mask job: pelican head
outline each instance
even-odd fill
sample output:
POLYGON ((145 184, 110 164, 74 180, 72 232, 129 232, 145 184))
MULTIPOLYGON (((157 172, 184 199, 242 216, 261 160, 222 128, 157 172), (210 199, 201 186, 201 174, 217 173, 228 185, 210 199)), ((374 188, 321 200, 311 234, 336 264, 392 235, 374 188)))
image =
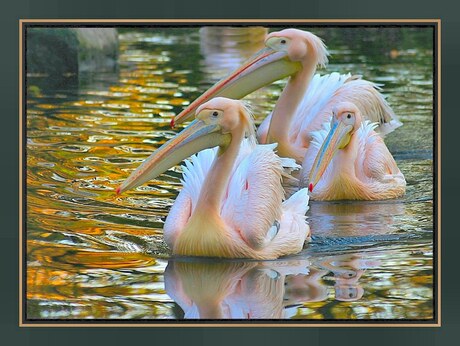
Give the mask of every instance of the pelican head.
POLYGON ((153 153, 117 188, 117 194, 136 187, 146 182, 155 178, 168 169, 179 163, 184 159, 204 149, 219 146, 221 154, 225 150, 234 137, 242 138, 245 132, 255 137, 250 113, 241 101, 228 99, 220 97, 211 100, 203 104, 197 108, 197 112, 196 119, 175 137, 171 139, 164 144, 153 153))
POLYGON ((261 50, 240 67, 218 82, 189 105, 171 121, 171 126, 182 123, 194 115, 200 105, 209 100, 215 97, 220 96, 236 99, 240 99, 256 90, 277 80, 297 74, 300 71, 307 68, 315 70, 317 66, 325 66, 328 60, 327 58, 328 54, 325 46, 321 39, 309 32, 293 29, 286 29, 281 31, 272 33, 268 35, 265 41, 265 48, 261 50))
POLYGON ((349 144, 353 134, 358 130, 362 122, 361 114, 357 106, 349 102, 343 102, 338 104, 334 107, 331 122, 331 129, 318 152, 311 170, 309 178, 309 190, 311 192, 318 182, 328 166, 332 159, 339 149, 345 149, 349 144))
POLYGON ((265 45, 275 51, 282 51, 286 52, 288 59, 293 62, 299 62, 303 65, 312 64, 321 67, 325 67, 328 62, 328 53, 323 41, 315 35, 309 32, 291 28, 276 32, 270 33, 265 40, 265 45))

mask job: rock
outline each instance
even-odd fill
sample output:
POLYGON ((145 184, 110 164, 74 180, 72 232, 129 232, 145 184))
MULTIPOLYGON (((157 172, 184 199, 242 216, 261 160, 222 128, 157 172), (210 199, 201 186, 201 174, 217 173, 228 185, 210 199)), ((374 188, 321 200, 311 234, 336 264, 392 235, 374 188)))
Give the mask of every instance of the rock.
POLYGON ((118 51, 118 37, 117 30, 113 28, 54 28, 50 27, 42 28, 36 27, 27 29, 26 38, 26 71, 28 76, 46 76, 54 78, 68 78, 72 76, 78 76, 82 72, 104 72, 116 70, 116 66, 118 51))

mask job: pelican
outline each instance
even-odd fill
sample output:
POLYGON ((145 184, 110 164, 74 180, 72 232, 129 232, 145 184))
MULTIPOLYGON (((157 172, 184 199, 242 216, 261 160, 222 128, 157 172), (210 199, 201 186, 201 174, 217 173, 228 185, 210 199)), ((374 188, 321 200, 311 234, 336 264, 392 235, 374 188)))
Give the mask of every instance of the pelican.
POLYGON ((338 200, 345 199, 366 200, 387 199, 400 197, 404 194, 406 183, 405 178, 398 168, 394 159, 380 136, 374 131, 377 125, 367 120, 363 121, 361 112, 355 104, 348 102, 342 102, 334 107, 331 122, 326 124, 322 130, 313 133, 313 138, 305 156, 301 178, 305 185, 309 183, 310 197, 317 200, 338 200))
POLYGON ((355 103, 372 122, 378 122, 380 133, 389 133, 401 124, 375 84, 350 74, 342 75, 338 73, 323 76, 315 75, 317 67, 324 67, 328 61, 328 53, 323 41, 312 33, 295 29, 287 29, 267 35, 265 42, 266 47, 228 76, 217 83, 194 101, 170 122, 173 127, 191 117, 202 103, 217 95, 239 99, 252 92, 276 80, 289 76, 290 77, 273 111, 258 128, 259 143, 278 143, 278 154, 283 157, 292 157, 299 163, 303 162, 313 132, 321 129, 322 124, 330 118, 331 111, 335 104, 347 101, 355 103))
POLYGON ((184 186, 171 209, 164 226, 164 238, 175 255, 236 258, 272 259, 299 252, 310 232, 305 215, 308 208, 308 189, 302 189, 282 203, 284 193, 281 181, 283 166, 291 169, 297 166, 292 159, 282 159, 273 152, 277 145, 256 145, 254 125, 250 113, 241 101, 227 99, 219 97, 211 100, 201 105, 197 110, 196 119, 185 129, 154 152, 141 166, 137 168, 117 190, 118 194, 154 178, 192 154, 199 152, 184 168, 184 186), (219 149, 202 149, 217 147, 219 149))

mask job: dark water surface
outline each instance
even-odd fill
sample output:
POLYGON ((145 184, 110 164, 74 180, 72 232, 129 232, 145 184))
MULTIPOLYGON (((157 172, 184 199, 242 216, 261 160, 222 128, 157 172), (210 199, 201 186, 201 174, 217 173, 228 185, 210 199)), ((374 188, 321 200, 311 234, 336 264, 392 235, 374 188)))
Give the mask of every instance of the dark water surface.
MULTIPOLYGON (((314 239, 299 255, 268 262, 171 259, 162 237, 163 222, 180 189, 180 168, 176 167, 147 184, 120 196, 115 196, 115 189, 151 152, 177 133, 169 128, 171 118, 203 91, 259 48, 256 35, 248 42, 233 44, 238 38, 225 36, 217 40, 190 29, 120 30, 119 70, 115 73, 95 73, 80 77, 79 85, 57 90, 47 87, 46 77, 28 77, 27 105, 27 319, 149 319, 224 318, 353 319, 433 319, 433 61, 431 29, 314 28, 310 29, 325 40, 331 53, 327 71, 351 72, 384 85, 384 93, 404 125, 388 136, 386 141, 408 183, 406 196, 397 200, 370 202, 312 202, 308 215, 314 239)), ((273 107, 286 81, 280 81, 247 97, 254 109, 259 123, 273 107)))

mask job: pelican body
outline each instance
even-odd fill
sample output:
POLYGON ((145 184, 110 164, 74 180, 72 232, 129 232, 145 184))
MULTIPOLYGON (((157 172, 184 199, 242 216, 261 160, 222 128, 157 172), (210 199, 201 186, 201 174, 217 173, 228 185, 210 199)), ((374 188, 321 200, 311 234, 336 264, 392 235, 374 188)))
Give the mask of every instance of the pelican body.
POLYGON ((186 165, 184 171, 183 188, 170 211, 164 226, 164 237, 175 255, 232 258, 274 259, 282 256, 299 252, 309 234, 309 230, 305 215, 308 208, 308 189, 300 190, 283 203, 284 192, 280 181, 285 168, 292 169, 298 167, 293 160, 280 159, 274 152, 276 145, 256 145, 254 129, 250 113, 242 102, 223 98, 216 98, 201 105, 197 110, 196 119, 180 133, 157 150, 119 187, 118 192, 133 188, 154 178, 192 154, 197 153, 186 165))

